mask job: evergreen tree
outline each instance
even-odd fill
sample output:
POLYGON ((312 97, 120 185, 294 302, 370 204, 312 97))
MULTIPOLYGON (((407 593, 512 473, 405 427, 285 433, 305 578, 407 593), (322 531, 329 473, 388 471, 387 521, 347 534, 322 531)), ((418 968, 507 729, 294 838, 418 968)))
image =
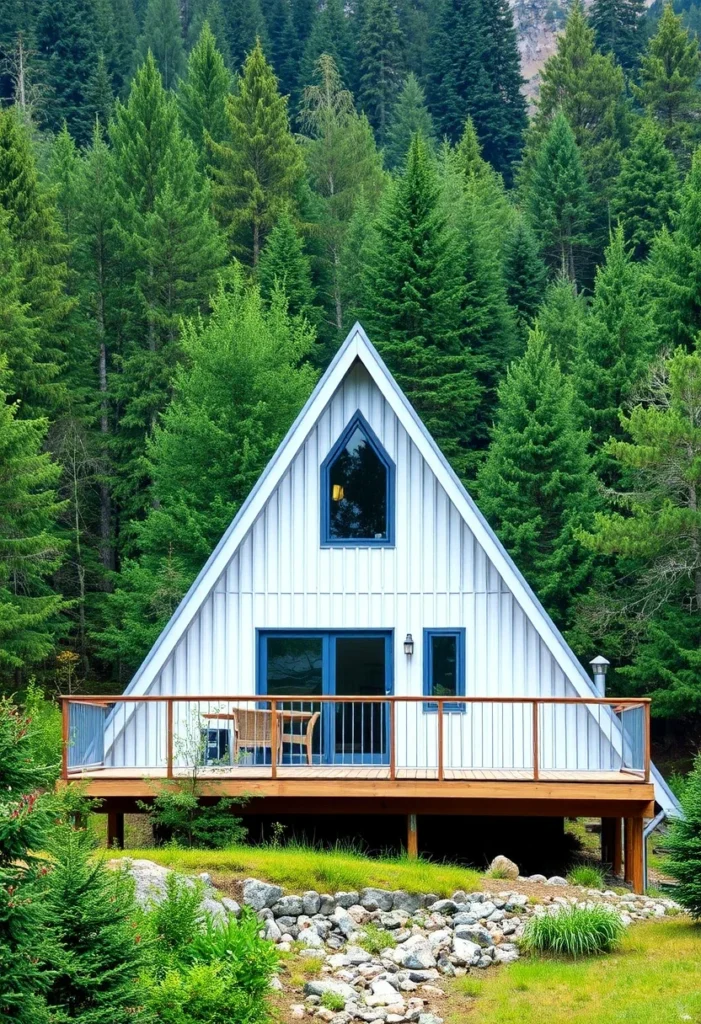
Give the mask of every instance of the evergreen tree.
POLYGON ((672 215, 676 208, 679 185, 678 170, 673 156, 664 144, 664 137, 657 123, 650 118, 643 118, 640 123, 629 149, 625 152, 619 177, 615 185, 612 200, 612 211, 619 219, 623 226, 626 240, 632 245, 635 259, 643 259, 648 256, 653 239, 663 227, 670 227, 672 215))
POLYGON ((369 0, 365 10, 360 40, 360 71, 359 102, 375 131, 380 145, 385 143, 394 105, 400 89, 403 67, 403 60, 401 36, 394 0, 369 0))
POLYGON ((597 269, 594 291, 588 316, 578 337, 578 345, 573 368, 573 379, 580 404, 582 422, 589 428, 596 466, 606 483, 615 483, 610 474, 610 462, 600 451, 610 437, 621 434, 619 411, 631 392, 640 381, 655 353, 655 335, 648 302, 644 293, 644 272, 640 266, 633 263, 626 249, 623 232, 620 226, 615 232, 606 251, 604 264, 597 269))
MULTIPOLYGON (((35 763, 32 756, 33 734, 32 725, 4 697, 0 702, 0 842, 0 976, 3 980, 0 995, 0 1021, 4 1024, 48 1024, 49 1017, 43 996, 52 977, 46 967, 47 954, 51 953, 47 916, 43 899, 42 880, 47 868, 35 852, 44 849, 51 818, 48 798, 39 793, 51 784, 51 773, 35 763)), ((3 406, 0 410, 1 422, 7 407, 3 406)), ((0 618, 0 632, 6 623, 0 618)), ((0 474, 5 465, 0 462, 0 474)), ((5 508, 0 497, 0 509, 5 508)), ((0 635, 0 650, 4 642, 0 635)))
POLYGON ((61 544, 57 537, 56 520, 61 508, 55 492, 61 468, 43 450, 47 427, 46 421, 17 418, 17 405, 8 403, 9 381, 4 360, 0 366, 0 673, 6 677, 41 662, 52 651, 60 631, 60 613, 63 607, 62 597, 52 590, 48 581, 61 562, 61 544))
POLYGON ((102 860, 95 858, 95 838, 87 828, 75 829, 72 823, 64 821, 53 827, 46 845, 53 861, 46 888, 46 910, 58 948, 52 966, 54 971, 47 997, 52 1021, 56 1024, 73 1021, 95 1024, 127 1024, 142 1019, 144 996, 139 986, 138 975, 144 960, 139 938, 133 880, 126 870, 109 870, 102 860))
POLYGON ((317 16, 318 10, 317 0, 292 0, 292 9, 293 23, 298 40, 303 44, 306 42, 310 35, 317 16))
MULTIPOLYGON (((42 386, 46 380, 47 368, 41 362, 40 340, 37 336, 37 328, 27 304, 22 301, 23 283, 21 270, 7 225, 7 216, 0 208, 0 356, 9 370, 7 383, 10 394, 15 398, 26 399, 31 407, 33 397, 41 398, 42 386)), ((48 368, 49 376, 52 368, 48 368)))
POLYGON ((644 0, 594 0, 589 12, 589 19, 594 32, 597 49, 602 53, 612 55, 616 61, 626 72, 630 72, 637 64, 644 42, 644 18, 646 6, 644 0))
POLYGON ((278 92, 275 76, 258 43, 246 59, 236 94, 227 98, 228 140, 222 143, 209 140, 213 161, 215 214, 231 235, 236 251, 255 266, 258 262, 262 242, 282 210, 292 201, 303 173, 303 164, 300 151, 290 131, 286 101, 278 92))
POLYGON ((297 54, 298 42, 293 21, 291 0, 269 0, 265 11, 271 61, 277 77, 281 94, 288 96, 296 95, 298 68, 299 59, 297 54))
POLYGON ((25 304, 37 330, 35 352, 27 353, 26 368, 30 375, 23 379, 19 376, 17 364, 11 367, 15 374, 12 393, 22 398, 21 415, 43 415, 58 407, 61 397, 57 379, 65 359, 65 340, 61 332, 70 308, 63 292, 67 271, 65 260, 66 252, 51 199, 41 184, 28 133, 12 109, 0 113, 0 207, 6 214, 5 222, 20 269, 22 281, 19 298, 25 304))
POLYGON ((560 113, 555 118, 538 152, 527 199, 532 228, 540 242, 543 254, 548 263, 575 282, 585 273, 590 243, 589 228, 591 221, 589 188, 573 133, 564 115, 560 113))
POLYGON ((242 287, 242 274, 237 273, 232 291, 218 291, 211 318, 189 322, 182 340, 187 359, 177 373, 174 396, 148 448, 155 502, 138 533, 140 561, 127 562, 107 606, 107 625, 97 638, 109 656, 136 667, 241 505, 314 386, 316 373, 306 361, 313 344, 313 332, 305 321, 289 317, 283 293, 275 292, 269 304, 262 302, 258 289, 242 287))
POLYGON ((664 850, 669 856, 665 863, 665 869, 677 882, 675 889, 675 896, 689 914, 697 920, 701 918, 701 754, 697 754, 693 768, 688 777, 684 793, 681 800, 683 814, 670 822, 670 828, 665 840, 664 850))
POLYGON ((586 321, 587 310, 583 295, 577 291, 576 284, 567 277, 560 275, 547 287, 543 303, 538 313, 537 321, 539 329, 565 374, 570 372, 579 347, 579 340, 586 321))
POLYGON ((525 102, 521 93, 520 63, 510 7, 504 0, 442 0, 438 10, 430 63, 428 98, 437 128, 454 143, 460 138, 467 116, 471 117, 486 158, 496 170, 508 176, 521 151, 522 135, 526 125, 525 102))
MULTIPOLYGON (((311 183, 318 198, 318 243, 322 282, 320 287, 327 309, 327 320, 332 329, 327 340, 337 344, 340 334, 352 324, 345 310, 343 290, 346 284, 346 257, 350 254, 344 243, 349 223, 361 194, 370 211, 375 212, 384 181, 380 159, 369 124, 364 116, 356 114, 351 94, 344 89, 337 69, 331 57, 325 54, 319 60, 315 75, 315 83, 305 88, 304 103, 300 117, 306 135, 303 139, 303 150, 311 183)), ((351 302, 355 304, 358 300, 350 296, 351 302)))
POLYGON ((596 201, 591 229, 596 247, 603 249, 608 236, 609 224, 609 205, 614 183, 619 172, 622 148, 627 144, 628 124, 624 74, 611 56, 596 52, 593 31, 586 20, 580 0, 575 0, 570 10, 563 35, 558 36, 556 53, 547 60, 542 70, 537 112, 531 128, 522 173, 522 182, 527 186, 545 136, 558 113, 564 114, 573 132, 592 194, 596 201))
POLYGON ((238 72, 246 59, 259 41, 263 49, 268 46, 267 30, 260 0, 223 0, 222 5, 224 20, 227 31, 227 43, 234 71, 238 72))
POLYGON ((206 21, 215 41, 214 45, 224 61, 225 66, 228 70, 232 70, 232 59, 229 51, 228 34, 221 0, 199 0, 193 7, 187 34, 187 42, 189 51, 195 46, 201 35, 206 21))
POLYGON ((517 321, 522 331, 533 327, 536 315, 544 297, 547 275, 545 266, 540 256, 538 245, 534 234, 527 221, 521 217, 516 222, 510 236, 507 240, 504 255, 504 276, 508 301, 516 312, 517 321))
POLYGON ((458 473, 465 477, 473 461, 472 443, 474 414, 479 394, 474 374, 474 359, 466 345, 462 306, 465 292, 461 249, 456 233, 448 227, 441 203, 440 184, 425 143, 417 134, 412 142, 405 172, 388 190, 378 221, 376 245, 368 260, 367 277, 368 306, 362 317, 372 339, 411 402, 415 404, 426 425, 458 473))
POLYGON ((100 50, 94 71, 86 87, 85 94, 86 101, 95 118, 104 126, 108 124, 111 117, 114 104, 114 94, 110 75, 104 53, 100 50))
POLYGON ((283 213, 271 232, 263 248, 258 268, 258 276, 262 297, 268 301, 272 300, 278 288, 283 292, 287 301, 287 307, 291 316, 305 315, 311 323, 316 323, 318 311, 315 307, 315 289, 312 282, 310 257, 305 253, 304 245, 290 217, 283 213))
POLYGON ((701 55, 698 39, 683 26, 682 17, 675 15, 672 3, 666 2, 655 34, 650 40, 640 65, 640 87, 634 86, 634 95, 642 106, 658 121, 668 148, 678 158, 682 158, 689 153, 699 136, 697 125, 701 99, 697 85, 701 70, 701 55))
POLYGON ((352 31, 344 7, 343 0, 326 0, 325 4, 314 20, 311 32, 307 40, 300 69, 300 82, 303 87, 314 82, 316 69, 322 55, 328 55, 332 60, 342 81, 354 94, 357 90, 356 55, 352 31))
POLYGON ((205 20, 199 39, 190 53, 186 78, 181 82, 178 91, 178 99, 181 125, 194 144, 202 164, 206 157, 206 140, 208 136, 217 143, 221 143, 225 138, 227 130, 226 99, 232 89, 232 79, 209 26, 205 20))
POLYGON ((394 106, 386 140, 385 153, 386 164, 391 169, 400 167, 405 161, 413 135, 418 132, 430 145, 436 141, 433 126, 433 120, 425 104, 425 95, 414 73, 409 73, 394 106))
POLYGON ((153 56, 166 89, 174 89, 179 79, 184 76, 186 69, 186 61, 178 0, 148 0, 143 29, 137 44, 137 50, 140 61, 144 61, 150 52, 153 56))
POLYGON ((96 31, 95 6, 91 0, 64 0, 60 3, 44 0, 36 22, 36 41, 42 69, 42 77, 50 94, 50 99, 43 107, 43 124, 50 130, 57 132, 65 119, 72 134, 81 145, 89 140, 94 115, 88 102, 87 91, 96 69, 98 54, 96 31))
POLYGON ((466 121, 461 139, 455 149, 455 164, 461 171, 464 178, 465 191, 474 205, 480 208, 499 249, 502 250, 513 228, 514 222, 514 210, 505 189, 503 177, 484 159, 473 121, 469 116, 466 121))
POLYGON ((499 391, 499 404, 489 449, 477 481, 480 507, 516 562, 524 568, 525 574, 549 612, 561 627, 570 626, 574 598, 588 586, 592 573, 592 555, 583 550, 577 539, 578 530, 590 523, 596 504, 596 486, 586 449, 588 437, 578 427, 572 383, 563 373, 538 328, 531 333, 524 356, 512 365, 499 391))
POLYGON ((133 0, 107 0, 111 13, 112 31, 112 45, 109 51, 105 53, 115 96, 123 96, 133 71, 138 31, 138 27, 133 0))
POLYGON ((649 287, 654 299, 655 317, 662 343, 672 347, 683 345, 693 349, 701 324, 701 262, 698 257, 701 250, 701 150, 694 154, 691 167, 679 195, 679 211, 675 218, 674 231, 662 230, 653 243, 649 268, 649 287))
POLYGON ((118 438, 122 497, 132 515, 138 512, 146 501, 143 456, 145 442, 168 398, 174 366, 178 359, 181 317, 194 314, 206 305, 226 256, 223 241, 210 212, 211 199, 208 184, 197 168, 194 146, 180 131, 175 100, 165 92, 154 58, 150 54, 134 80, 127 105, 118 104, 110 133, 114 153, 119 234, 119 299, 121 326, 121 373, 117 382, 122 411, 118 438))

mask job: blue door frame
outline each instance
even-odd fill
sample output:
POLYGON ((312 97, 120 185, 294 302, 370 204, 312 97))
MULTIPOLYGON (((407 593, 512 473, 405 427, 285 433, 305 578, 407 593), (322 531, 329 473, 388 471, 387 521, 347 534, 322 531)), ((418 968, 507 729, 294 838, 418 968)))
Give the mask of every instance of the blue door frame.
MULTIPOLYGON (((256 645, 256 694, 267 695, 267 638, 319 638, 322 642, 322 696, 334 696, 336 692, 336 639, 381 638, 385 640, 385 694, 390 697, 393 693, 394 678, 393 667, 393 630, 356 630, 346 629, 326 630, 304 629, 293 630, 283 629, 258 629, 256 645)), ((342 705, 324 704, 322 708, 321 724, 321 754, 313 757, 321 763, 336 764, 388 764, 390 747, 388 706, 384 703, 379 705, 383 710, 383 721, 384 750, 377 752, 362 751, 360 755, 336 752, 336 710, 342 705)), ((309 697, 309 703, 313 703, 314 697, 309 697)), ((363 703, 360 694, 357 702, 363 703)), ((290 761, 294 764, 294 753, 290 761)))

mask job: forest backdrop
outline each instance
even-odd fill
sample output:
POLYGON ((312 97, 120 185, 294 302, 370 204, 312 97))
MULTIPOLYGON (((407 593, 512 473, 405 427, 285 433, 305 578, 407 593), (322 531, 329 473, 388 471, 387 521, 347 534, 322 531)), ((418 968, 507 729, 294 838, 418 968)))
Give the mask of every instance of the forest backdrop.
POLYGON ((34 679, 47 691, 119 691, 129 679, 225 529, 355 319, 360 319, 397 379, 581 659, 603 652, 614 664, 609 691, 651 696, 679 758, 690 753, 701 722, 701 156, 701 53, 694 29, 669 6, 645 13, 642 0, 597 0, 586 10, 575 0, 531 111, 524 100, 515 32, 507 0, 47 0, 4 0, 0 22, 0 687, 13 693, 34 679))

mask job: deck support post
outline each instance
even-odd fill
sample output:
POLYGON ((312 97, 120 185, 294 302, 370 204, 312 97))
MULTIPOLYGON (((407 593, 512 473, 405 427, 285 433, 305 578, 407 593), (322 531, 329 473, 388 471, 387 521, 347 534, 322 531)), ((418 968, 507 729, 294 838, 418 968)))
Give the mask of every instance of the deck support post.
POLYGON ((639 817, 625 819, 624 839, 625 855, 625 881, 631 885, 634 892, 639 894, 644 892, 643 863, 643 819, 639 817))
POLYGON ((612 873, 616 876, 620 876, 622 872, 622 818, 601 818, 601 859, 603 865, 610 865, 612 873))
POLYGON ((119 812, 109 811, 107 815, 107 843, 108 849, 116 848, 121 850, 124 849, 124 814, 119 812))
POLYGON ((409 814, 407 817, 407 852, 409 859, 418 859, 418 839, 417 818, 417 814, 409 814))

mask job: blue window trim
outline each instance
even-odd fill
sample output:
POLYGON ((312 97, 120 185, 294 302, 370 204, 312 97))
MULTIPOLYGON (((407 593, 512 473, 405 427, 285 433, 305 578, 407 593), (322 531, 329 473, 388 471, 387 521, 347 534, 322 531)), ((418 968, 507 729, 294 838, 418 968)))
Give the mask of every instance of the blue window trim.
MULTIPOLYGON (((433 696, 432 691, 433 680, 432 675, 431 641, 434 636, 456 636, 456 654, 457 696, 464 696, 466 692, 466 631, 464 627, 447 628, 423 628, 423 694, 428 697, 433 696)), ((450 703, 446 702, 443 707, 445 712, 458 712, 465 713, 467 709, 466 703, 450 703)), ((438 712, 438 703, 424 703, 423 708, 424 712, 438 712)))
POLYGON ((361 411, 357 410, 322 463, 320 473, 321 547, 393 547, 395 543, 395 465, 377 436, 361 411), (386 468, 386 482, 387 538, 335 538, 331 536, 330 524, 329 469, 339 453, 345 446, 356 427, 360 427, 365 434, 371 446, 386 468))
MULTIPOLYGON (((255 693, 262 696, 267 695, 267 638, 318 638, 322 640, 322 695, 332 697, 335 693, 335 638, 382 638, 385 642, 385 694, 390 697, 394 692, 394 629, 292 629, 256 628, 256 670, 255 693)), ((333 722, 330 714, 325 714, 322 723, 322 763, 362 763, 355 760, 348 762, 334 754, 332 732, 333 722)), ((385 745, 385 755, 381 761, 372 761, 367 757, 367 763, 389 764, 389 715, 387 715, 385 745)), ((257 706, 266 709, 267 702, 257 706)), ((313 702, 314 697, 310 697, 308 701, 313 702)))

